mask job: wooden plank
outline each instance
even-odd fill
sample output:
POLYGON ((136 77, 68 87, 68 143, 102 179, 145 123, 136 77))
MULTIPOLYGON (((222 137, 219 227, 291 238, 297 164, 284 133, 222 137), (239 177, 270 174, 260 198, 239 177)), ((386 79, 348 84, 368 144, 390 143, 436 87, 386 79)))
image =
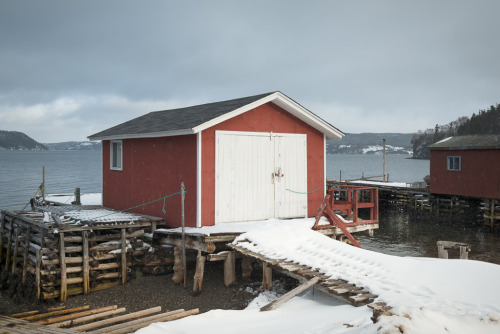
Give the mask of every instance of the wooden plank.
MULTIPOLYGON (((125 312, 127 310, 124 308, 120 308, 118 309, 112 310, 95 314, 82 317, 51 324, 49 326, 58 328, 72 326, 87 323, 94 320, 108 317, 121 313, 125 312)), ((73 328, 71 329, 77 331, 78 331, 73 328)))
POLYGON ((129 320, 147 315, 155 313, 161 312, 161 306, 151 308, 132 313, 127 314, 103 320, 97 321, 83 325, 72 327, 72 330, 79 331, 85 331, 89 330, 124 321, 129 320))
POLYGON ((123 334, 138 330, 139 329, 147 326, 152 323, 157 322, 163 322, 172 321, 183 318, 188 316, 197 314, 199 313, 199 309, 195 309, 191 310, 179 313, 162 318, 158 318, 157 320, 142 322, 139 323, 134 325, 130 325, 125 328, 106 332, 108 334, 123 334))
POLYGON ((87 331, 87 333, 98 334, 106 334, 110 332, 116 331, 118 330, 127 329, 132 326, 143 323, 145 324, 144 327, 154 322, 164 322, 163 318, 164 319, 177 314, 187 312, 183 309, 180 309, 172 311, 163 313, 126 322, 110 326, 100 329, 91 331, 87 331))
POLYGON ((274 309, 292 298, 310 287, 315 284, 319 281, 319 277, 315 277, 310 280, 300 285, 294 289, 285 294, 279 298, 261 308, 260 311, 269 311, 274 309))
POLYGON ((91 307, 88 305, 84 305, 86 306, 82 306, 74 308, 55 311, 50 312, 46 313, 38 314, 21 318, 21 320, 31 321, 54 316, 58 315, 62 315, 81 311, 89 309, 91 307))
POLYGON ((35 322, 34 323, 43 325, 47 325, 65 321, 68 320, 99 313, 106 312, 111 310, 115 310, 117 309, 117 305, 113 305, 113 306, 104 307, 80 312, 73 313, 66 315, 51 318, 35 322))

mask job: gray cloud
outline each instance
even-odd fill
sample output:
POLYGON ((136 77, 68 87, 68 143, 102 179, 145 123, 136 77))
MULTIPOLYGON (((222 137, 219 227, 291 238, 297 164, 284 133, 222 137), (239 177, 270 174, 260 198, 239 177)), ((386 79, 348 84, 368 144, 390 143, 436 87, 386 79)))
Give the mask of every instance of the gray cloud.
POLYGON ((412 2, 390 1, 181 1, 3 1, 0 5, 0 129, 23 131, 40 141, 82 140, 90 134, 152 110, 209 102, 280 90, 345 132, 412 132, 448 122, 499 102, 500 68, 499 22, 497 17, 500 7, 499 1, 424 1, 412 2))

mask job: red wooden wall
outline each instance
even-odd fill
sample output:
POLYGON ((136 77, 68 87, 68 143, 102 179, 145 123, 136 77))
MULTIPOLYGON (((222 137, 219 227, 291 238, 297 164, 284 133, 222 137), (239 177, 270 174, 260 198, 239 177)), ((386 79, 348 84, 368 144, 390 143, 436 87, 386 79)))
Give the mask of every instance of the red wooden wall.
MULTIPOLYGON (((123 154, 123 171, 110 170, 110 141, 103 141, 103 206, 121 210, 152 201, 173 193, 180 191, 180 183, 184 182, 186 187, 185 216, 186 226, 196 227, 196 135, 186 135, 182 136, 133 139, 122 140, 123 154)), ((181 218, 181 208, 180 195, 165 199, 165 206, 166 214, 162 214, 163 200, 131 210, 131 212, 165 218, 167 225, 173 226, 180 226, 181 218)))
MULTIPOLYGON (((202 226, 214 225, 215 217, 215 130, 234 131, 265 132, 307 134, 307 175, 308 191, 312 191, 324 185, 324 139, 323 134, 271 102, 263 105, 238 116, 216 125, 202 132, 202 226)), ((308 195, 308 216, 314 216, 324 196, 324 189, 320 190, 308 195)))
POLYGON ((486 149, 476 150, 431 150, 430 157, 430 185, 431 193, 483 198, 496 198, 500 199, 500 150, 486 149), (447 156, 461 156, 461 171, 447 171, 447 156))

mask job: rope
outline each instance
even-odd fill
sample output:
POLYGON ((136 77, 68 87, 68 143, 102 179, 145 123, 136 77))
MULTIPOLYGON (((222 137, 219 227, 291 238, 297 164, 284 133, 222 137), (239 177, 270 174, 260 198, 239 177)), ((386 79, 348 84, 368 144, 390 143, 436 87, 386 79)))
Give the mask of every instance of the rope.
POLYGON ((162 197, 155 200, 135 206, 122 210, 110 213, 105 215, 99 216, 89 220, 89 221, 93 221, 97 220, 97 219, 124 212, 130 210, 156 202, 163 200, 163 206, 162 210, 163 214, 166 214, 165 206, 165 202, 166 198, 172 197, 179 194, 187 192, 183 188, 181 191, 162 197))
POLYGON ((323 188, 323 186, 320 187, 312 191, 308 192, 300 192, 296 191, 286 188, 286 190, 294 193, 301 194, 309 194, 317 191, 323 188))
POLYGON ((42 183, 39 187, 37 192, 31 197, 26 201, 25 201, 18 205, 11 208, 9 211, 14 211, 12 210, 23 205, 24 204, 26 204, 22 211, 24 210, 31 200, 32 199, 39 193, 45 189, 42 183))

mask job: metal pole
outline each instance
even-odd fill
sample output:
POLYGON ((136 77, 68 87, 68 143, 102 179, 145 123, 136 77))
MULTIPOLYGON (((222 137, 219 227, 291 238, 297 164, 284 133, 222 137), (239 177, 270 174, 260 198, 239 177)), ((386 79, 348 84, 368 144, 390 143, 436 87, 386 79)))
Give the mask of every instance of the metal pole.
POLYGON ((384 183, 386 180, 386 140, 384 137, 383 142, 383 177, 384 183))
POLYGON ((182 262, 183 266, 184 286, 185 290, 187 287, 187 271, 186 260, 185 239, 185 217, 184 213, 185 187, 183 182, 181 182, 181 212, 182 234, 182 262))

